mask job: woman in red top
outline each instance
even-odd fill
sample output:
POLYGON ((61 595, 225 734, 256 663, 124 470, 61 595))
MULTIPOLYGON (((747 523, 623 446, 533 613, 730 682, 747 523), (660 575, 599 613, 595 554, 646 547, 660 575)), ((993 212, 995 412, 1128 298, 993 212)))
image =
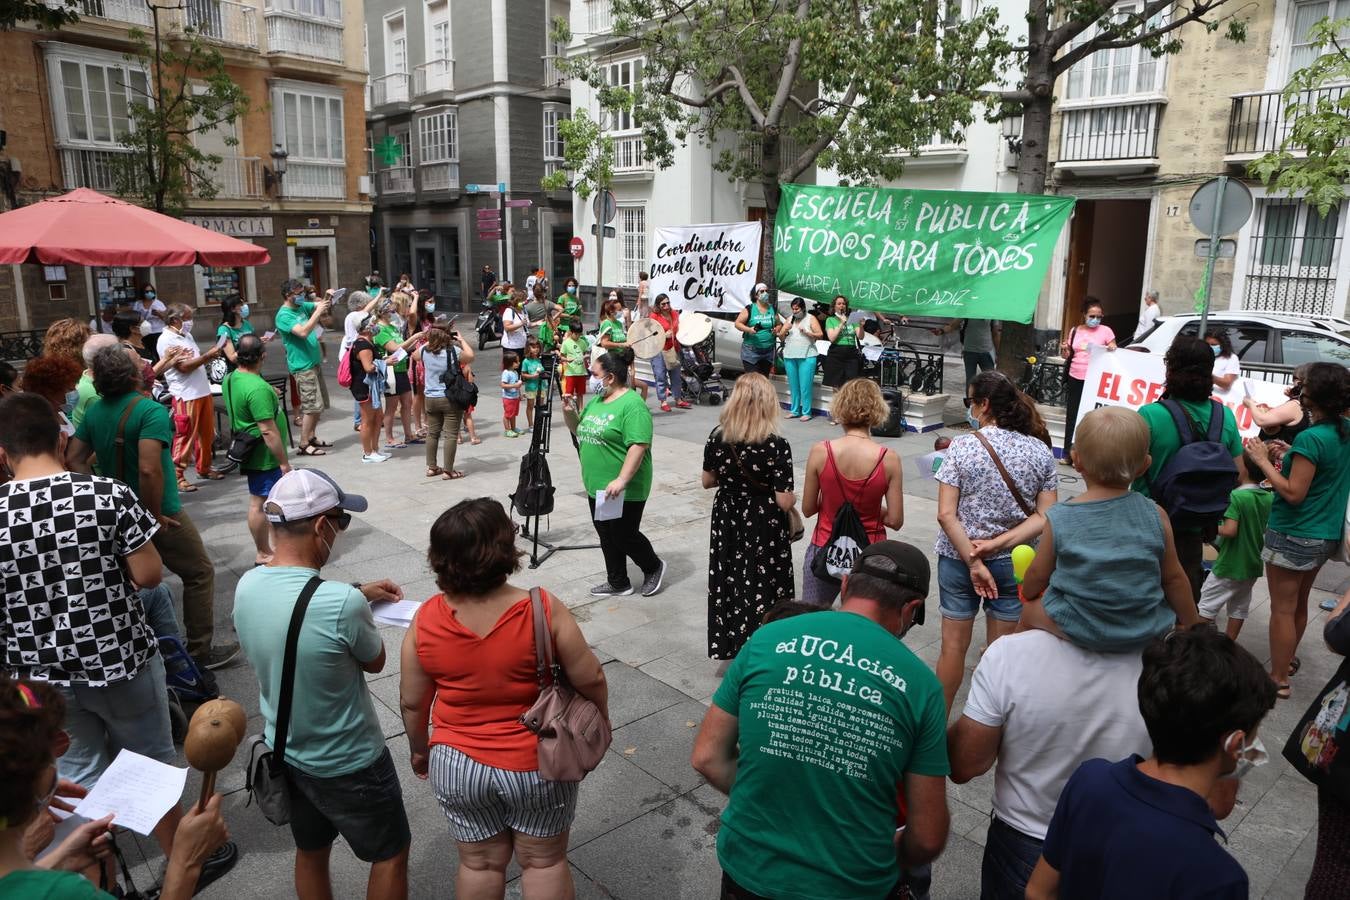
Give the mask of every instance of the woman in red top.
MULTIPOLYGON (((569 829, 575 811, 578 783, 544 781, 538 774, 537 739, 519 720, 538 697, 532 604, 528 591, 508 583, 507 578, 521 567, 513 525, 499 501, 483 498, 463 501, 441 514, 432 527, 428 559, 442 592, 421 605, 407 633, 401 650, 401 707, 410 748, 411 768, 419 778, 430 779, 459 850, 456 897, 502 897, 513 851, 522 869, 522 886, 525 897, 573 896, 573 885, 566 857, 569 829)), ((544 607, 557 658, 570 684, 608 716, 606 682, 600 663, 587 644, 568 608, 544 591, 544 607)))
POLYGON ((837 510, 846 498, 856 510, 871 543, 885 539, 887 529, 898 530, 903 524, 902 472, 899 456, 872 439, 870 430, 888 419, 890 410, 876 383, 865 379, 852 379, 833 394, 830 413, 843 430, 843 437, 814 445, 807 459, 801 508, 804 518, 817 517, 813 539, 805 554, 802 600, 813 605, 831 606, 839 592, 840 583, 816 578, 811 566, 817 553, 828 544, 837 510))
POLYGON ((650 359, 661 410, 670 413, 672 402, 677 408, 688 409, 692 405, 681 397, 682 368, 675 337, 679 327, 679 312, 673 309, 668 294, 660 293, 655 299, 651 317, 666 331, 666 339, 662 353, 650 359))

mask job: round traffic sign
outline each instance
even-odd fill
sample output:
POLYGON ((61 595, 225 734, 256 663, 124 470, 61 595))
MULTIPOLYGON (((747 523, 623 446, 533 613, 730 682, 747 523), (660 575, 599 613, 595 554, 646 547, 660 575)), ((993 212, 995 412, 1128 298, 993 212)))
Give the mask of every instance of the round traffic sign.
POLYGON ((573 237, 570 241, 569 245, 571 256, 575 259, 581 259, 584 254, 584 243, 581 237, 573 237))
POLYGON ((617 202, 614 194, 608 190, 597 192, 593 201, 593 213, 602 225, 612 222, 617 214, 617 202))
POLYGON ((1237 232, 1250 218, 1253 208, 1253 198, 1248 188, 1238 178, 1220 177, 1209 180, 1194 192, 1187 211, 1192 224, 1201 232, 1212 238, 1237 232), (1215 230, 1215 208, 1221 202, 1222 206, 1219 211, 1218 226, 1215 230))

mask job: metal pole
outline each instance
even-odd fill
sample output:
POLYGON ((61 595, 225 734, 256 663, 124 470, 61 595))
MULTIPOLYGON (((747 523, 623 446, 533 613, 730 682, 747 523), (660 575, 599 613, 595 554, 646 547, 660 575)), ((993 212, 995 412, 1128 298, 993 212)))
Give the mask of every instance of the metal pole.
POLYGON ((503 261, 502 279, 511 281, 510 271, 512 264, 510 251, 513 247, 509 241, 508 214, 508 208, 506 204, 506 191, 499 191, 500 232, 501 254, 503 261))
POLYGON ((1228 176, 1224 175, 1218 178, 1218 196, 1215 204, 1209 236, 1206 271, 1204 277, 1203 303, 1199 328, 1199 336, 1202 340, 1206 334, 1214 265, 1218 255, 1220 240, 1219 229, 1228 176))
POLYGON ((597 267, 596 302, 597 314, 601 319, 602 301, 601 297, 603 288, 603 268, 605 237, 605 225, 603 212, 608 210, 604 197, 604 193, 607 189, 607 185, 601 185, 600 190, 600 202, 599 206, 601 213, 596 215, 597 252, 596 257, 597 267))

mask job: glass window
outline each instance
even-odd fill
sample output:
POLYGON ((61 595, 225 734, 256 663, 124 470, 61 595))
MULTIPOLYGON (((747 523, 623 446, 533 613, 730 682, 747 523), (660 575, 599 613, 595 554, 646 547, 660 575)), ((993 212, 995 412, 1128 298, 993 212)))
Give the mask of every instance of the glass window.
POLYGON ((1235 354, 1242 360, 1251 363, 1264 363, 1267 359, 1267 346, 1271 335, 1267 326, 1253 323, 1243 323, 1225 327, 1235 354))
MULTIPOLYGON (((634 59, 610 64, 606 69, 606 81, 609 86, 623 88, 631 92, 635 91, 641 82, 642 59, 634 59)), ((636 128, 631 109, 620 109, 610 112, 608 131, 630 131, 636 128)))
POLYGON ((559 107, 546 104, 543 108, 543 131, 544 159, 556 160, 563 158, 563 145, 558 126, 560 115, 559 107))
POLYGON ((637 285, 638 273, 646 268, 648 261, 646 256, 647 246, 647 238, 645 216, 645 206, 625 206, 618 209, 619 230, 617 236, 620 243, 620 282, 625 285, 637 285))
POLYGON ((1339 206, 1332 206, 1323 217, 1315 207, 1306 209, 1300 260, 1301 265, 1324 268, 1331 265, 1334 254, 1339 216, 1339 206))
POLYGON ((1279 266, 1287 266, 1291 261, 1298 207, 1298 203, 1268 202, 1265 207, 1263 226, 1258 255, 1262 265, 1279 266))
MULTIPOLYGON (((1066 98, 1071 100, 1100 97, 1128 96, 1134 94, 1151 94, 1162 90, 1161 80, 1164 73, 1164 64, 1142 46, 1099 50, 1074 65, 1067 75, 1066 98)), ((1139 13, 1141 6, 1136 2, 1117 4, 1112 17, 1119 20, 1139 13)), ((1097 30, 1095 26, 1084 31, 1071 42, 1070 49, 1086 44, 1096 36, 1097 30)), ((1150 26, 1155 27, 1165 22, 1166 14, 1159 14, 1150 19, 1150 26)))
POLYGON ((1281 333, 1281 344, 1282 360, 1285 365, 1294 366, 1317 362, 1334 362, 1350 366, 1350 345, 1331 337, 1304 332, 1285 331, 1281 333))
POLYGON ((341 162, 344 158, 344 129, 342 100, 338 98, 300 93, 295 91, 278 89, 279 98, 274 94, 274 107, 279 106, 282 112, 281 126, 284 133, 284 146, 291 155, 302 160, 341 162))
POLYGON ((62 61, 60 65, 66 109, 68 137, 79 140, 89 139, 84 98, 82 68, 77 62, 62 61))
MULTIPOLYGON (((1288 72, 1292 73, 1305 67, 1317 57, 1317 50, 1310 38, 1310 31, 1315 24, 1332 15, 1333 4, 1327 0, 1317 0, 1317 2, 1295 2, 1293 8, 1293 31, 1288 72)), ((1344 11, 1338 10, 1335 15, 1344 15, 1344 11)))
POLYGON ((147 103, 146 76, 143 71, 125 66, 62 60, 58 67, 57 76, 60 80, 60 97, 64 102, 65 114, 57 123, 60 140, 89 141, 118 145, 131 129, 130 108, 134 103, 147 103))
POLYGON ((457 160, 457 110, 445 110, 421 116, 418 121, 419 159, 420 163, 433 163, 457 160))

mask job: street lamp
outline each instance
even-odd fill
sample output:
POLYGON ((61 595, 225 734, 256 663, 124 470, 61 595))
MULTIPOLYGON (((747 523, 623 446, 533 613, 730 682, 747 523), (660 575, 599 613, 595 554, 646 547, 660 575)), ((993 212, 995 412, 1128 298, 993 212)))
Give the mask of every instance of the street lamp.
POLYGON ((266 190, 271 190, 274 186, 279 192, 286 170, 287 152, 281 144, 277 142, 269 155, 273 161, 273 169, 264 168, 264 186, 266 190))

